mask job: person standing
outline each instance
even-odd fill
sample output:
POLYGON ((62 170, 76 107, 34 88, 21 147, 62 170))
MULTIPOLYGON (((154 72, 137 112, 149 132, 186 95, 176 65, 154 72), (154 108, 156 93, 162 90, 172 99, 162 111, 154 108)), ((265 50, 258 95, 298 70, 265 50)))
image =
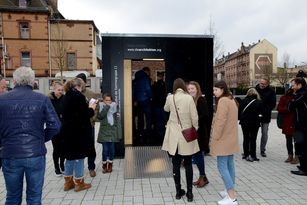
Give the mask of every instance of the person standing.
POLYGON ((153 96, 152 98, 152 102, 154 114, 154 129, 157 136, 156 140, 155 140, 157 144, 161 145, 165 132, 166 117, 165 114, 164 109, 163 109, 166 98, 166 86, 164 80, 164 72, 157 72, 157 81, 153 84, 152 89, 153 96))
POLYGON ((26 198, 27 204, 41 204, 42 192, 46 163, 46 154, 47 150, 45 144, 55 135, 59 132, 61 124, 49 98, 42 94, 33 91, 34 79, 35 78, 34 71, 29 67, 20 67, 13 72, 13 78, 15 86, 12 91, 0 95, 0 142, 1 146, 0 155, 2 159, 2 168, 7 192, 5 204, 22 204, 23 183, 24 177, 27 183, 26 190, 26 198))
POLYGON ((107 93, 103 95, 103 102, 100 103, 100 110, 96 118, 100 121, 100 125, 97 142, 102 144, 102 173, 111 173, 113 168, 113 161, 115 153, 115 143, 120 141, 121 137, 121 128, 119 124, 119 118, 117 110, 117 104, 114 102, 112 102, 112 97, 111 95, 107 93))
MULTIPOLYGON (((95 142, 95 122, 96 118, 99 108, 99 106, 97 106, 95 111, 95 115, 91 118, 91 124, 92 128, 91 137, 91 143, 89 148, 88 163, 88 167, 89 173, 91 177, 95 177, 96 175, 95 167, 96 169, 95 161, 96 157, 95 142)), ((100 95, 100 94, 94 92, 86 87, 87 79, 85 74, 83 73, 81 73, 76 76, 76 77, 82 79, 85 84, 85 85, 83 88, 82 93, 86 98, 87 103, 89 104, 89 102, 93 97, 93 99, 97 99, 100 95)))
POLYGON ((250 88, 247 92, 246 96, 241 102, 239 106, 239 119, 243 134, 243 151, 244 151, 242 159, 246 159, 246 160, 251 162, 255 161, 259 161, 256 154, 256 148, 257 136, 262 116, 262 106, 259 94, 258 93, 255 88, 250 88))
POLYGON ((203 187, 209 183, 205 173, 205 156, 204 158, 205 153, 209 153, 209 136, 208 132, 209 122, 209 114, 207 102, 205 98, 202 94, 200 86, 198 82, 194 81, 190 81, 187 86, 188 92, 193 98, 196 105, 198 116, 198 121, 199 129, 197 130, 198 134, 198 142, 200 150, 200 151, 193 155, 194 162, 195 162, 198 168, 199 172, 199 177, 197 181, 193 182, 193 185, 197 186, 199 188, 203 187))
POLYGON ((198 127, 198 117, 195 103, 192 97, 187 92, 185 82, 181 78, 177 78, 173 84, 173 94, 168 95, 164 106, 164 110, 170 113, 169 119, 166 126, 166 131, 162 147, 162 151, 163 150, 167 151, 172 158, 173 170, 173 175, 176 188, 176 199, 178 200, 185 195, 185 191, 181 189, 181 185, 180 168, 182 160, 184 160, 184 164, 186 176, 187 192, 186 194, 188 202, 193 201, 192 184, 193 176, 192 159, 192 155, 199 152, 199 147, 197 139, 190 142, 186 141, 181 131, 183 129, 191 128, 193 126, 197 131, 198 127))
POLYGON ((276 105, 276 94, 274 90, 270 88, 270 83, 268 79, 262 78, 260 81, 258 85, 256 85, 256 89, 259 94, 262 101, 263 109, 263 114, 261 124, 261 137, 260 152, 262 157, 267 157, 266 150, 266 146, 268 139, 268 134, 269 126, 271 119, 271 114, 276 105))
POLYGON ((292 111, 291 113, 288 109, 289 102, 293 100, 294 98, 294 92, 292 88, 291 88, 286 91, 285 95, 282 95, 279 100, 277 111, 283 115, 282 128, 282 132, 285 136, 286 140, 286 145, 287 149, 288 157, 285 161, 287 163, 295 164, 299 163, 297 149, 293 139, 293 134, 295 130, 294 127, 295 117, 295 113, 292 111), (294 155, 293 148, 293 144, 294 142, 295 150, 295 157, 294 155))
MULTIPOLYGON (((62 153, 63 147, 63 136, 59 133, 52 138, 53 152, 53 159, 55 171, 56 176, 61 176, 64 172, 64 162, 65 160, 62 153)), ((63 84, 58 81, 54 81, 52 87, 53 85, 53 91, 47 96, 49 97, 51 101, 60 120, 62 121, 62 111, 61 102, 63 98, 64 92, 63 84)))
POLYGON ((139 140, 149 144, 152 142, 152 128, 151 130, 152 123, 152 119, 151 102, 153 94, 152 93, 149 67, 145 67, 141 70, 140 70, 135 73, 135 77, 132 83, 132 92, 134 104, 135 107, 136 105, 137 121, 137 136, 138 134, 140 138, 139 140), (146 124, 146 132, 144 132, 144 127, 146 124))
POLYGON ((295 111, 295 129, 294 136, 295 142, 297 145, 298 150, 297 151, 299 158, 300 166, 298 166, 299 170, 291 171, 292 174, 298 175, 307 176, 307 148, 306 150, 307 144, 307 128, 306 124, 307 120, 307 90, 306 81, 303 79, 305 78, 297 77, 291 81, 291 85, 295 95, 294 99, 291 101, 289 103, 288 109, 291 111, 295 111))
POLYGON ((214 84, 213 93, 216 98, 216 109, 213 120, 211 133, 210 150, 210 154, 213 156, 217 156, 217 165, 219 172, 222 177, 226 190, 219 193, 224 198, 218 202, 219 205, 236 205, 237 203, 235 188, 235 173, 234 154, 239 152, 238 131, 238 127, 237 123, 238 119, 238 108, 235 100, 224 81, 219 81, 214 84))
POLYGON ((84 95, 82 94, 85 84, 83 80, 79 78, 75 78, 66 82, 64 88, 66 93, 65 94, 62 101, 62 107, 63 111, 62 115, 63 122, 61 132, 63 136, 63 154, 66 160, 65 163, 64 180, 65 178, 64 188, 64 192, 74 188, 76 192, 87 189, 88 189, 92 186, 84 182, 84 158, 89 156, 90 149, 89 149, 92 145, 92 128, 90 120, 91 117, 94 116, 94 111, 96 107, 96 103, 88 104, 84 95))

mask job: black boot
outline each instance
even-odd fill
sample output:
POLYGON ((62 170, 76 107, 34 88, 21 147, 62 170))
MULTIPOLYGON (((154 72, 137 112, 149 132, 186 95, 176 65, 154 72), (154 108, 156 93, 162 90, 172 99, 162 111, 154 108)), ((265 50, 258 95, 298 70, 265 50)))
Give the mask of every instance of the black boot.
POLYGON ((188 189, 186 194, 187 200, 188 202, 192 202, 193 200, 193 196, 192 189, 188 189))
POLYGON ((182 196, 186 195, 185 194, 185 190, 181 189, 181 185, 176 185, 176 199, 179 200, 183 197, 182 196))
POLYGON ((193 170, 191 161, 186 160, 185 168, 186 174, 187 191, 186 195, 187 199, 188 202, 192 202, 193 200, 192 186, 193 174, 193 170))
POLYGON ((180 173, 179 176, 175 174, 173 175, 174 179, 176 188, 176 198, 177 200, 181 199, 181 197, 185 195, 185 190, 181 189, 180 177, 180 173))

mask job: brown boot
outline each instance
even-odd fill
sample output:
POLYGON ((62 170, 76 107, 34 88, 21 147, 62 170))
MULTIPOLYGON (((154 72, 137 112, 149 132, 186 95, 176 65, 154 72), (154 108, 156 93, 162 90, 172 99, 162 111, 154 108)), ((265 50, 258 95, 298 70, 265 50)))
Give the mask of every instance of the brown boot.
POLYGON ((287 163, 294 161, 293 160, 293 155, 288 155, 288 158, 284 161, 287 163))
POLYGON ((84 178, 80 178, 82 179, 75 179, 75 187, 74 191, 77 192, 91 188, 91 184, 88 184, 84 182, 84 178))
POLYGON ((197 181, 193 182, 193 185, 198 185, 200 183, 201 177, 199 177, 197 181))
POLYGON ((74 188, 75 186, 73 179, 73 176, 64 176, 65 183, 64 184, 64 191, 68 191, 74 188))
POLYGON ((107 173, 107 162, 102 162, 102 173, 107 173))
POLYGON ((298 164, 299 163, 299 159, 298 156, 295 156, 291 162, 289 163, 294 164, 298 164))
POLYGON ((107 164, 107 172, 109 173, 113 172, 112 171, 113 162, 112 161, 108 161, 107 164))
POLYGON ((209 182, 206 176, 200 176, 200 178, 199 176, 200 180, 197 186, 197 188, 199 188, 203 187, 209 183, 209 182))

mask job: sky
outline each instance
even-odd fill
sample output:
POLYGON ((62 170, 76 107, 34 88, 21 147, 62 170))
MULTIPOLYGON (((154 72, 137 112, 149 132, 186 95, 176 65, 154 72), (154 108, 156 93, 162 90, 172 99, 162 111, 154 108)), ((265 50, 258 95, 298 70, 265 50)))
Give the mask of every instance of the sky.
POLYGON ((307 0, 259 0, 255 1, 249 0, 58 0, 58 9, 66 19, 77 20, 93 20, 97 28, 103 33, 125 33, 158 34, 215 34, 218 43, 222 45, 219 50, 226 54, 234 52, 240 48, 242 42, 246 45, 266 39, 278 48, 278 64, 281 66, 286 59, 285 56, 290 57, 289 64, 298 65, 307 64, 307 0))

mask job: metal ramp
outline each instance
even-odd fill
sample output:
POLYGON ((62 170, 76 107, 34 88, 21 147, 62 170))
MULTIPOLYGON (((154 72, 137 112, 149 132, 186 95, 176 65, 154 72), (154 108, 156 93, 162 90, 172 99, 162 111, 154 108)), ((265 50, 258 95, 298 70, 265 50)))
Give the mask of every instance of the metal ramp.
POLYGON ((161 146, 145 146, 143 147, 126 147, 125 150, 124 178, 127 179, 151 178, 172 177, 172 165, 171 160, 168 155, 165 151, 161 150, 161 146))

